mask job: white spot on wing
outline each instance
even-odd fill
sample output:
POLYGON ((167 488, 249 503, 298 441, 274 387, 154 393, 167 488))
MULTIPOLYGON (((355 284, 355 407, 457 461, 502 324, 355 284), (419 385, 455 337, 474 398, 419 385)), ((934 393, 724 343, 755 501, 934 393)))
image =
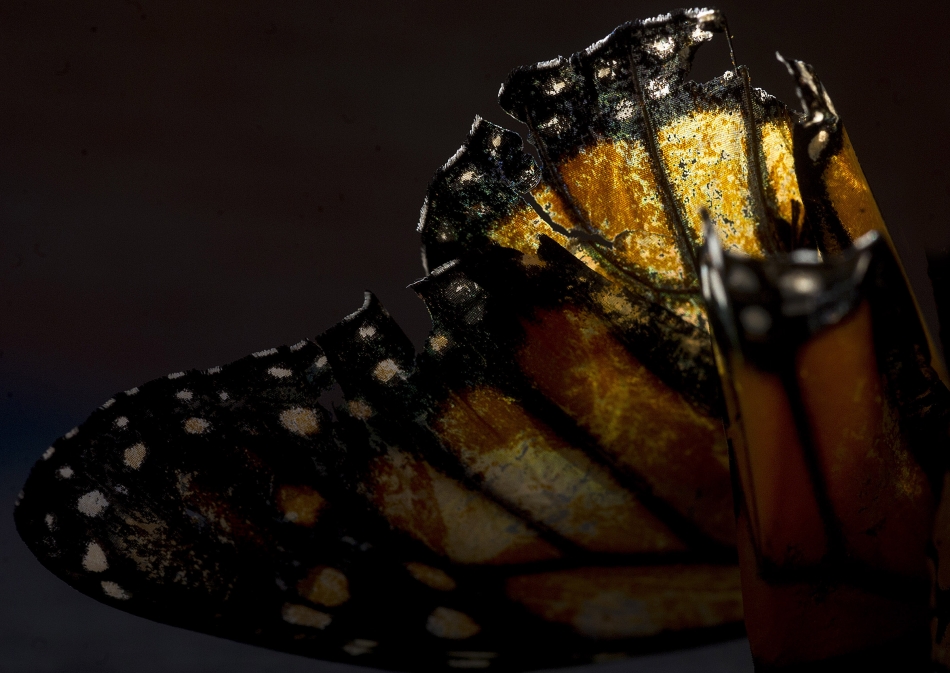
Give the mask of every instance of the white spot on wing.
POLYGON ((55 530, 56 526, 55 519, 54 515, 50 513, 46 515, 44 519, 47 526, 50 531, 55 530))
POLYGON ((90 517, 97 517, 103 510, 107 508, 109 504, 103 494, 98 490, 93 490, 81 496, 77 501, 77 509, 82 513, 90 517))
POLYGON ((657 99, 662 98, 670 94, 670 83, 659 79, 647 81, 646 89, 649 96, 653 99, 657 99))
POLYGON ((125 391, 126 396, 132 396, 138 393, 139 392, 139 388, 138 387, 134 387, 130 389, 125 391))
POLYGON ((295 352, 303 348, 307 344, 307 340, 302 340, 290 346, 290 352, 295 352))
POLYGON ((205 373, 210 375, 217 374, 221 372, 221 368, 220 366, 217 366, 207 369, 205 373))
POLYGON ((64 436, 65 439, 70 439, 74 437, 78 434, 78 427, 74 427, 74 428, 67 432, 64 436))
POLYGON ((188 390, 180 390, 175 395, 176 398, 184 401, 188 401, 192 399, 193 395, 192 391, 188 390))
POLYGON ((57 472, 60 477, 64 479, 68 479, 72 477, 74 473, 73 469, 70 466, 66 465, 61 467, 57 472))
POLYGON ((376 379, 384 383, 388 382, 393 378, 401 374, 402 371, 395 361, 388 357, 387 359, 380 361, 373 370, 373 374, 376 379))
POLYGON ((282 367, 272 367, 267 370, 270 375, 276 378, 286 378, 291 377, 293 373, 292 370, 282 367))
POLYGON ((87 546, 86 552, 82 560, 82 565, 84 569, 90 572, 102 572, 108 569, 109 565, 103 550, 99 544, 95 542, 90 542, 87 546))
POLYGON ((177 379, 182 377, 186 374, 183 372, 176 372, 167 375, 168 380, 169 379, 177 379))
POLYGON ((125 449, 123 456, 123 461, 125 465, 133 469, 139 469, 147 454, 147 449, 143 443, 138 443, 125 449))
POLYGON ((324 630, 331 623, 332 619, 331 615, 316 610, 303 605, 285 603, 282 608, 281 614, 284 621, 291 624, 324 630))
POLYGON ((353 656, 357 656, 371 652, 379 643, 376 641, 365 639, 354 639, 344 645, 342 649, 349 654, 353 656))
POLYGON ((665 58, 669 56, 673 53, 675 46, 674 40, 669 37, 665 37, 657 39, 648 48, 661 58, 665 58))
POLYGON ((115 582, 107 581, 102 581, 101 584, 103 590, 106 595, 117 600, 128 600, 131 595, 115 582))
POLYGON ((441 591, 452 591, 457 588, 457 584, 455 580, 444 571, 438 568, 418 562, 409 562, 404 564, 410 575, 420 582, 434 589, 441 591))
POLYGON ((635 104, 630 100, 625 99, 616 103, 615 112, 615 117, 619 120, 625 120, 631 118, 634 114, 636 110, 635 104))
POLYGON ((125 428, 128 424, 128 418, 124 416, 119 416, 114 422, 115 427, 120 428, 125 428))
POLYGON ((271 348, 265 350, 259 351, 252 354, 253 357, 258 358, 264 357, 276 354, 279 351, 275 348, 271 348))
POLYGON ((372 337, 376 334, 376 330, 375 326, 371 325, 364 325, 359 328, 358 332, 360 337, 367 339, 372 337))
POLYGON ((314 365, 318 368, 321 368, 327 365, 327 359, 325 356, 321 356, 315 361, 314 365))
POLYGON ((42 459, 44 460, 48 460, 55 452, 55 448, 51 446, 42 454, 42 459))
POLYGON ((373 409, 364 400, 352 400, 347 402, 347 408, 351 415, 362 420, 365 420, 369 418, 373 415, 373 409))
POLYGON ((435 353, 439 353, 449 345, 449 340, 444 334, 435 334, 429 338, 428 342, 429 346, 435 353))
POLYGON ((115 398, 111 398, 106 401, 100 406, 100 409, 107 409, 112 406, 115 402, 115 398))
POLYGON ((830 139, 830 135, 826 130, 822 129, 818 133, 808 144, 807 149, 809 158, 813 161, 817 161, 822 152, 827 145, 830 139))
POLYGON ((481 628, 471 617, 464 613, 453 609, 439 606, 427 618, 426 629, 437 637, 449 639, 465 639, 473 636, 480 632, 481 628))
POLYGON ((202 434, 210 428, 210 423, 204 419, 196 417, 191 417, 184 422, 184 431, 190 434, 202 434))
POLYGON ((227 392, 221 391, 220 393, 219 391, 219 396, 220 400, 225 401, 229 398, 229 396, 227 392))
POLYGON ((306 437, 317 433, 320 429, 318 417, 314 410, 301 407, 292 407, 281 412, 279 419, 281 423, 286 429, 295 434, 306 437))

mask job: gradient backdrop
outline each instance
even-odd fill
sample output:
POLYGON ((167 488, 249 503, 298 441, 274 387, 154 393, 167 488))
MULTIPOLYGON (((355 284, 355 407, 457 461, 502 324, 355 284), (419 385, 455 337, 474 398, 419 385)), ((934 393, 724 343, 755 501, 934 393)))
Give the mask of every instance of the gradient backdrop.
MULTIPOLYGON (((495 105, 495 94, 510 68, 582 49, 625 20, 647 17, 675 7, 664 2, 355 2, 84 0, 54 2, 5 0, 0 11, 0 504, 0 671, 336 671, 353 670, 192 634, 113 611, 70 589, 39 566, 16 537, 9 512, 30 465, 54 438, 69 430, 111 394, 172 371, 225 363, 254 351, 318 333, 361 305, 363 289, 373 289, 418 344, 429 326, 425 310, 405 285, 421 274, 415 225, 428 179, 462 142, 475 114, 517 128, 495 105)), ((726 2, 719 3, 729 14, 739 61, 751 66, 753 82, 797 107, 791 82, 772 54, 808 59, 817 67, 843 118, 930 318, 933 314, 923 252, 950 246, 950 175, 948 2, 818 2, 726 2)), ((746 643, 736 643, 606 666, 605 671, 751 671, 746 643)), ((729 66, 722 38, 697 63, 697 80, 719 74, 729 66)))

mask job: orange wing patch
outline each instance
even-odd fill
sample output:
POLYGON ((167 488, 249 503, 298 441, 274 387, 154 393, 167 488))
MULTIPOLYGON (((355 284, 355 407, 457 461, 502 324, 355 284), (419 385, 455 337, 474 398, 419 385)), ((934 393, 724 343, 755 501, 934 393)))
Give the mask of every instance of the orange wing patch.
POLYGON ((483 479, 486 487, 499 498, 526 512, 531 518, 584 548, 597 552, 631 553, 668 551, 686 548, 670 530, 614 479, 606 468, 597 464, 582 451, 569 445, 539 420, 530 416, 514 399, 493 388, 483 386, 453 394, 445 404, 443 413, 433 423, 438 433, 463 464, 483 479))
POLYGON ((595 437, 614 462, 644 478, 654 492, 716 541, 734 545, 734 526, 726 440, 720 421, 696 410, 682 395, 662 382, 636 359, 610 334, 605 323, 586 311, 565 309, 561 311, 538 311, 534 320, 525 322, 526 342, 517 357, 521 366, 542 392, 595 437))
POLYGON ((586 568, 516 576, 507 580, 506 591, 509 598, 522 604, 531 612, 549 621, 566 624, 583 636, 605 640, 649 636, 672 630, 678 631, 739 622, 743 619, 742 598, 738 568, 734 566, 687 565, 636 567, 586 568))
POLYGON ((480 493, 471 490, 422 461, 399 449, 390 448, 388 453, 373 460, 370 469, 370 479, 366 487, 374 503, 394 527, 404 531, 454 562, 499 564, 531 562, 558 557, 561 553, 512 515, 480 493))

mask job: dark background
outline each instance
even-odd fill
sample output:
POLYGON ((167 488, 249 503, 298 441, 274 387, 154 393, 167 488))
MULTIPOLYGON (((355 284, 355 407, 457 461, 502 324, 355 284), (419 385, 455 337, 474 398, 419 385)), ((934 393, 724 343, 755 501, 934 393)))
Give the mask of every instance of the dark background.
MULTIPOLYGON (((429 177, 460 145, 475 114, 517 129, 493 101, 510 68, 582 49, 625 20, 652 16, 675 7, 665 2, 353 2, 72 0, 60 2, 2 2, 0 9, 0 503, 0 611, 0 671, 325 671, 345 668, 217 640, 126 616, 76 593, 39 567, 16 536, 8 512, 29 467, 50 442, 74 426, 111 394, 172 371, 225 363, 251 352, 319 333, 361 304, 363 289, 373 289, 418 344, 428 328, 426 311, 405 285, 422 274, 415 226, 429 177)), ((814 63, 844 120, 930 320, 935 320, 923 253, 950 246, 947 118, 950 4, 942 2, 720 2, 728 13, 740 62, 750 65, 754 82, 797 107, 791 82, 772 54, 776 51, 814 63)), ((615 671, 747 671, 752 669, 743 640, 723 646, 608 666, 615 671)), ((696 79, 718 75, 729 66, 722 43, 700 52, 696 79)))

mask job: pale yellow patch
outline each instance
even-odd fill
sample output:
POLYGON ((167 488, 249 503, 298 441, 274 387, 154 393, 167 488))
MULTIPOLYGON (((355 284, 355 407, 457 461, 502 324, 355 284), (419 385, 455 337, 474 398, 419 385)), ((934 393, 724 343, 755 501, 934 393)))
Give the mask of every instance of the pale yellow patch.
POLYGON ((307 486, 296 486, 282 485, 277 489, 276 503, 278 508, 283 514, 286 520, 305 527, 313 526, 316 522, 320 513, 327 503, 320 493, 307 486))
POLYGON ((298 583, 297 590, 301 596, 315 603, 319 603, 328 607, 335 607, 341 605, 349 600, 350 596, 348 579, 344 573, 337 569, 326 566, 321 566, 312 569, 305 578, 298 583))
POLYGON ((325 629, 332 621, 332 616, 326 613, 298 604, 285 603, 282 608, 281 615, 283 620, 288 623, 299 626, 304 626, 317 629, 325 629))
POLYGON ((431 588, 442 591, 453 591, 457 586, 456 581, 443 570, 418 562, 409 562, 405 564, 412 577, 431 588))
POLYGON ((373 374, 376 379, 381 382, 386 383, 398 375, 402 374, 402 371, 394 360, 387 358, 387 359, 380 361, 373 370, 373 374))
POLYGON ((300 407, 293 407, 285 410, 280 413, 279 418, 281 425, 294 434, 304 437, 310 436, 319 432, 320 428, 319 418, 313 409, 300 407))
POLYGON ((449 339, 445 335, 439 334, 435 334, 429 338, 429 348, 436 353, 440 352, 449 345, 449 339))
POLYGON ((84 569, 90 572, 102 572, 108 569, 109 565, 105 553, 99 544, 95 542, 90 542, 87 546, 86 552, 82 560, 82 565, 84 569))
POLYGON ((362 400, 351 400, 347 402, 347 408, 351 415, 361 420, 366 420, 372 416, 374 412, 371 406, 362 400))
POLYGON ((141 466, 147 454, 147 449, 143 443, 138 443, 125 449, 123 456, 123 461, 125 465, 133 469, 139 469, 141 466))
POLYGON ((343 650, 352 656, 357 656, 369 653, 378 645, 378 641, 357 638, 350 641, 342 647, 343 650))
POLYGON ((110 581, 102 581, 100 584, 105 594, 111 598, 119 600, 127 600, 132 596, 127 592, 121 586, 114 582, 110 581))
POLYGON ((186 420, 184 424, 184 428, 185 432, 196 435, 205 433, 210 427, 210 423, 204 419, 195 417, 191 417, 186 420))
POLYGON ((426 625, 427 630, 437 637, 458 640, 470 638, 481 631, 481 627, 471 617, 464 613, 456 610, 439 606, 428 617, 426 625))
POLYGON ((97 517, 102 511, 108 507, 109 503, 103 494, 97 490, 93 490, 81 496, 77 501, 77 509, 82 513, 90 517, 97 517))

